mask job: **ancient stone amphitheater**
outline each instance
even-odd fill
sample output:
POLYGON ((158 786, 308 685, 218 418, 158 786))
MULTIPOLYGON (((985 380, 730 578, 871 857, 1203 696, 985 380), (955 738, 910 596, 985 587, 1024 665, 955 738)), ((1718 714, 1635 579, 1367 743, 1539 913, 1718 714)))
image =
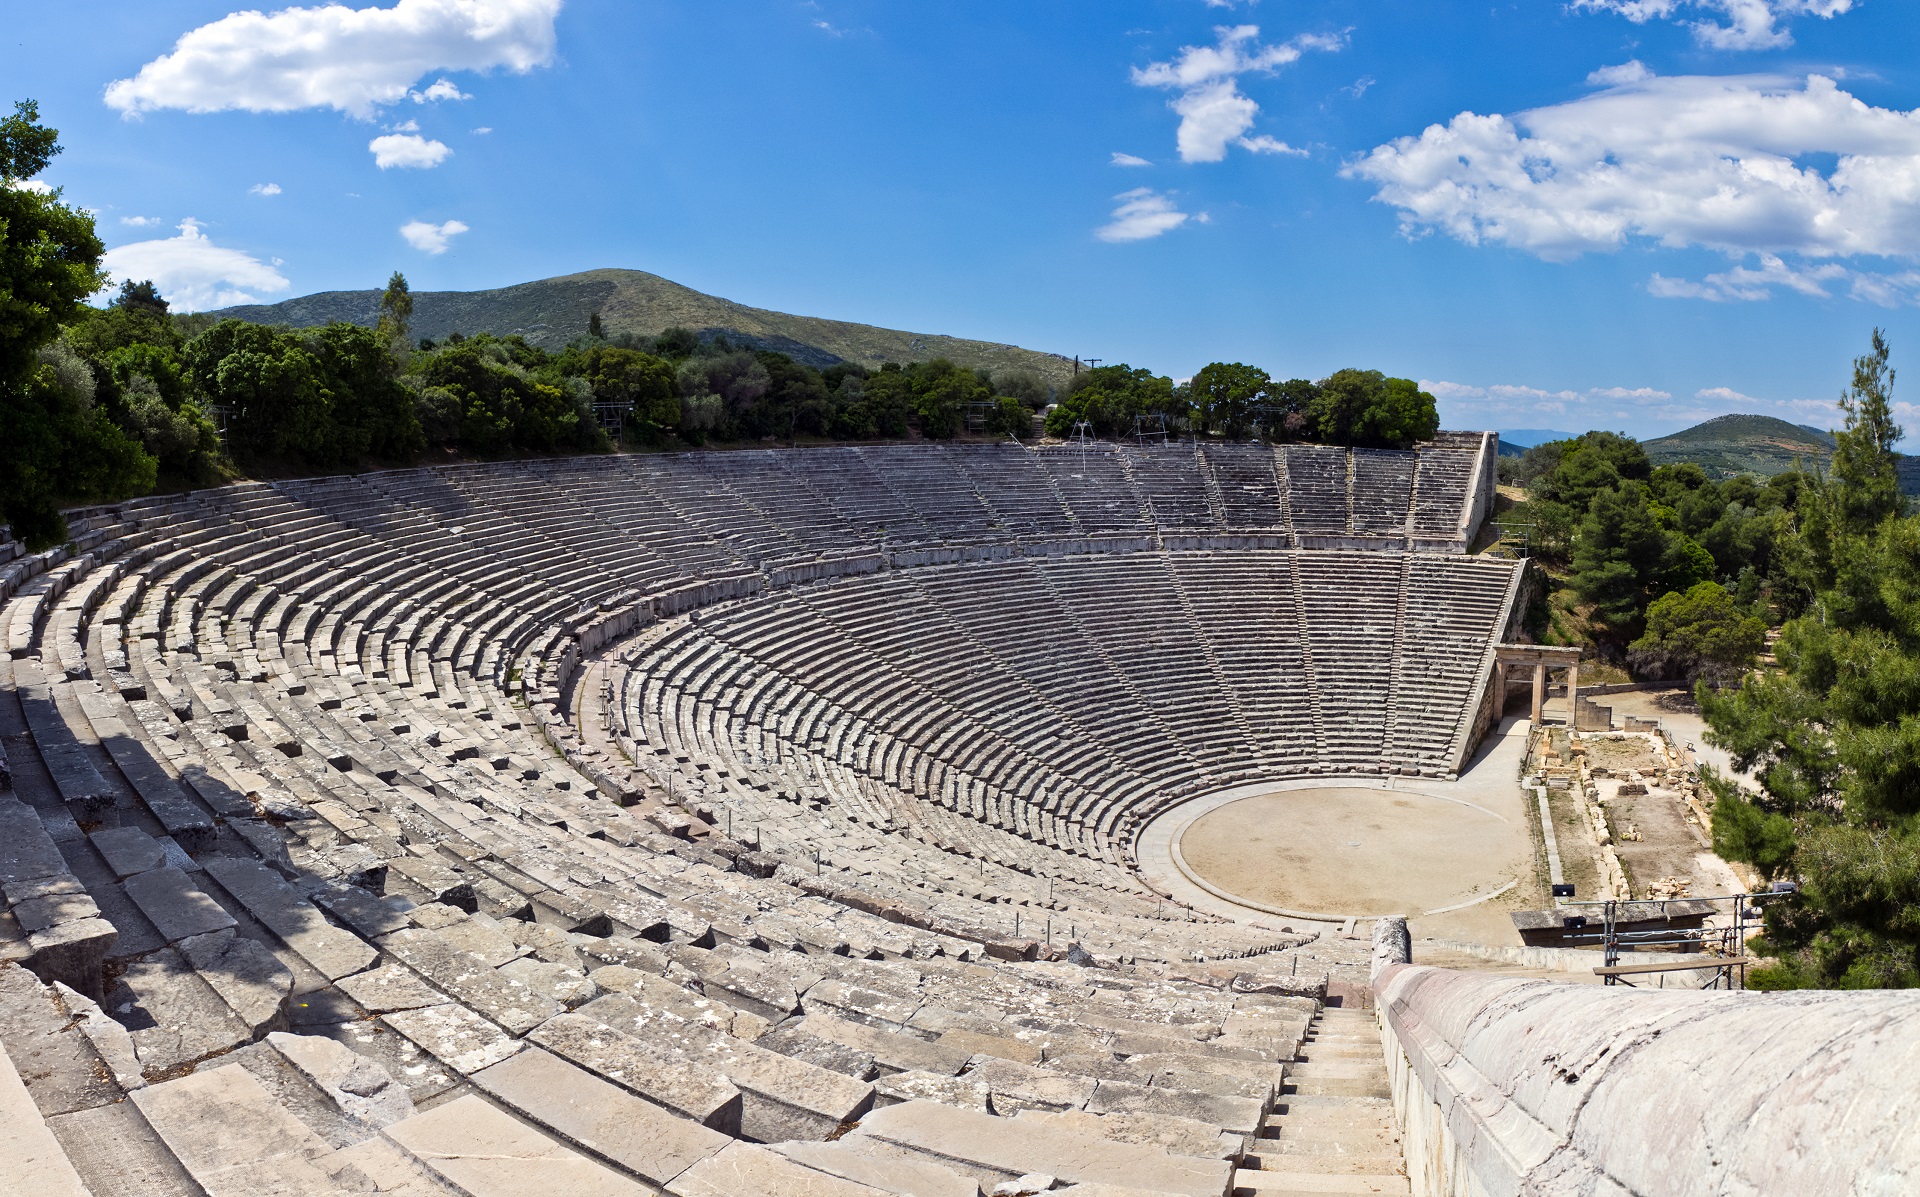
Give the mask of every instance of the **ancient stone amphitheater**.
POLYGON ((1387 919, 1377 961, 1350 926, 1282 928, 1168 901, 1133 866, 1140 828, 1184 802, 1249 782, 1306 777, 1447 779, 1461 771, 1495 717, 1493 650, 1512 624, 1519 564, 1467 553, 1492 498, 1493 438, 1453 434, 1404 454, 1309 447, 865 447, 557 460, 251 484, 71 513, 72 545, 37 556, 0 543, 0 885, 0 1194, 819 1195, 1424 1193, 1895 1192, 1920 1175, 1913 1142, 1914 1007, 1889 997, 1765 1006, 1759 995, 1623 992, 1411 966, 1387 919), (1858 1187, 1864 1142, 1884 1126, 1885 1184, 1858 1187), (1822 1028, 1804 1052, 1778 1028, 1784 1010, 1822 1028), (1845 1030, 1844 1067, 1794 1073, 1845 1030), (1800 1077, 1791 1093, 1760 1096, 1779 1069, 1800 1077), (1872 1113, 1828 1097, 1880 1093, 1872 1113))

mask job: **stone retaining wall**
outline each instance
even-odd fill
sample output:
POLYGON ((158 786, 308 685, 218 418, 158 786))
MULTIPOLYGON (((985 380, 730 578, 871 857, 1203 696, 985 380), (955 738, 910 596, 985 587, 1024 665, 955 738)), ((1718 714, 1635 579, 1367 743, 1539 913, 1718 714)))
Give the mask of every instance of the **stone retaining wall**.
POLYGON ((1908 1191, 1920 1170, 1920 1137, 1911 1133, 1920 1100, 1912 1079, 1920 1065, 1920 994, 1905 991, 1760 993, 1580 986, 1408 965, 1388 919, 1376 928, 1374 994, 1414 1197, 1507 1197, 1520 1194, 1855 1194, 1908 1191))

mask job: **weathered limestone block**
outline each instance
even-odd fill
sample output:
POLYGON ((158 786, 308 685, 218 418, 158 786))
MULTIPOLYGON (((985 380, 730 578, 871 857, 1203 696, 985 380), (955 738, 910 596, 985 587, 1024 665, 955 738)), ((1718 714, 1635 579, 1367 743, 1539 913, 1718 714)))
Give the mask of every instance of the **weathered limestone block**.
POLYGON ((294 974, 263 944, 228 930, 182 939, 178 949, 201 976, 257 1036, 285 1027, 294 974))
POLYGON ((1906 1131, 1920 1108, 1911 1073, 1920 1050, 1920 996, 1908 990, 1780 993, 1656 990, 1570 985, 1401 964, 1377 972, 1374 987, 1388 1035, 1388 1058, 1412 1167, 1426 1169, 1429 1184, 1474 1185, 1489 1193, 1529 1192, 1552 1186, 1569 1191, 1660 1192, 1689 1197, 1729 1192, 1780 1193, 1897 1188, 1920 1171, 1920 1141, 1906 1131), (1467 1175, 1449 1175, 1454 1160, 1466 1163, 1467 1175))
POLYGON ((777 1027, 754 1040, 759 1046, 865 1081, 872 1081, 881 1073, 871 1053, 816 1037, 800 1029, 797 1024, 777 1027))
POLYGON ((741 1091, 741 1135, 763 1142, 827 1138, 866 1111, 872 1102, 872 1087, 841 1074, 766 1050, 628 994, 616 994, 600 999, 582 1011, 627 1034, 674 1046, 691 1058, 705 1061, 741 1091))
POLYGON ((382 1016, 381 1021, 460 1074, 470 1074, 505 1059, 520 1049, 520 1043, 462 1004, 448 1004, 392 1012, 382 1016))
POLYGON ((921 1100, 935 1101, 943 1105, 972 1109, 984 1113, 990 1110, 992 1091, 989 1084, 963 1077, 915 1070, 881 1076, 874 1084, 876 1108, 921 1100))
POLYGON ((0 1047, 0 1184, 6 1193, 29 1197, 89 1197, 89 1192, 39 1110, 5 1049, 0 1047))
POLYGON ((905 1032, 883 1030, 865 1023, 853 1022, 828 1014, 810 1013, 791 1025, 795 1031, 865 1053, 886 1073, 915 1071, 949 1075, 957 1074, 976 1053, 966 1044, 924 1040, 905 1032))
POLYGON ((34 975, 19 967, 0 967, 0 1041, 40 1110, 51 1116, 119 1101, 121 1094, 88 1038, 75 1024, 77 1018, 56 999, 57 990, 41 984, 34 975))
POLYGON ((1212 1124, 1169 1115, 1117 1113, 1097 1114, 1085 1111, 1045 1111, 1028 1109, 1020 1111, 1016 1118, 1115 1142, 1136 1144, 1156 1148, 1172 1154, 1208 1159, 1238 1160, 1248 1142, 1245 1136, 1224 1132, 1212 1124))
POLYGON ((487 966, 478 958, 456 948, 434 932, 410 928, 387 936, 381 943, 394 957, 513 1035, 521 1035, 562 1010, 562 1005, 523 982, 487 966))
POLYGON ((694 1166, 667 1188, 672 1197, 757 1197, 776 1193, 784 1197, 886 1197, 888 1191, 815 1170, 778 1151, 745 1143, 734 1143, 716 1155, 694 1166))
POLYGON ((574 1197, 651 1197, 644 1187, 533 1129, 477 1097, 468 1095, 384 1128, 383 1134, 454 1188, 470 1197, 547 1197, 558 1192, 574 1197))
POLYGON ((613 1161, 652 1184, 663 1186, 688 1168, 735 1142, 729 1136, 674 1114, 548 1052, 531 1046, 509 1059, 474 1074, 471 1081, 483 1091, 570 1142, 613 1161))
POLYGON ((154 924, 168 943, 176 943, 185 938, 234 927, 235 920, 178 868, 166 867, 130 876, 125 883, 126 892, 154 924))
POLYGON ((136 827, 117 827, 92 833, 89 838, 116 876, 122 879, 165 866, 167 862, 165 850, 160 841, 136 827))
POLYGON ((342 978, 336 983, 341 990, 371 1013, 379 1014, 445 1004, 448 1000, 446 995, 428 985, 409 969, 396 965, 385 966, 342 978))
POLYGON ((409 1093, 378 1062, 361 1055, 331 1038, 275 1032, 267 1036, 268 1042, 298 1070, 335 1101, 347 1115, 368 1126, 379 1128, 412 1116, 415 1110, 409 1093))
POLYGON ((377 958, 377 951, 355 935, 328 922, 322 913, 267 867, 256 862, 214 855, 204 861, 206 871, 235 899, 302 958, 329 979, 338 979, 366 969, 377 958))
POLYGON ((134 1103, 209 1197, 252 1197, 272 1193, 300 1194, 304 1197, 342 1197, 371 1190, 371 1182, 283 1107, 245 1068, 231 1063, 144 1088, 131 1095, 134 1103))
POLYGON ((52 987, 81 1034, 87 1038, 121 1089, 130 1091, 145 1084, 132 1038, 126 1029, 108 1016, 93 1000, 61 983, 55 983, 52 987))
POLYGON ((1041 1170, 1064 1181, 1124 1184, 1191 1197, 1224 1197, 1230 1181, 1231 1167, 1224 1161, 1172 1155, 1145 1147, 1092 1138, 1017 1118, 1007 1119, 923 1101, 912 1101, 872 1111, 850 1137, 875 1139, 933 1160, 985 1184, 995 1184, 1041 1170))
POLYGON ((130 964, 122 978, 122 985, 106 997, 105 1008, 130 1029, 143 1071, 150 1078, 252 1041, 254 1030, 242 1020, 177 951, 165 948, 130 964))
POLYGON ((1099 1083, 1092 1079, 986 1056, 971 1059, 964 1075, 965 1080, 988 1085, 991 1090, 990 1109, 1001 1117, 1013 1117, 1019 1110, 1034 1109, 1055 1111, 1085 1108, 1099 1083))
POLYGON ((740 1133, 741 1092, 710 1061, 687 1054, 679 1045, 650 1037, 641 1040, 581 1014, 562 1014, 533 1029, 528 1040, 675 1113, 729 1136, 740 1133))
POLYGON ((918 1197, 981 1197, 977 1181, 935 1164, 868 1153, 860 1150, 857 1143, 838 1141, 828 1143, 796 1142, 774 1145, 774 1150, 815 1170, 873 1187, 888 1193, 910 1193, 918 1197))

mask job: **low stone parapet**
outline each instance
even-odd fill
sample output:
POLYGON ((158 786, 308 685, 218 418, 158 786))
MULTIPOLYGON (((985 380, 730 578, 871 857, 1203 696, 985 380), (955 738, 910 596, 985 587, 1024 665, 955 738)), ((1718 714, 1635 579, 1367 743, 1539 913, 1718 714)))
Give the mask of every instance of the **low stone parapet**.
POLYGON ((1902 1191, 1920 1171, 1920 1139, 1910 1132, 1920 1101, 1911 1079, 1920 1056, 1920 994, 1905 991, 1760 993, 1581 986, 1395 963, 1398 954, 1382 944, 1373 983, 1413 1193, 1432 1195, 1655 1193, 1685 1196, 1736 1192, 1812 1194, 1902 1191))

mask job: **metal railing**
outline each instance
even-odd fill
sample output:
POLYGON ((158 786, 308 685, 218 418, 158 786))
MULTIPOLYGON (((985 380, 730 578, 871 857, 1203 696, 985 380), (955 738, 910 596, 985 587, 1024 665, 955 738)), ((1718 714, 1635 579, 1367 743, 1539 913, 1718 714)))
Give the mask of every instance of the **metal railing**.
POLYGON ((1583 914, 1567 914, 1562 925, 1569 947, 1597 946, 1603 954, 1603 966, 1597 970, 1606 985, 1634 985, 1627 977, 1712 967, 1720 973, 1703 988, 1744 988, 1749 958, 1746 954, 1747 938, 1758 931, 1763 904, 1792 896, 1793 890, 1657 899, 1611 899, 1580 902, 1562 901, 1557 905, 1562 911, 1595 910, 1598 920, 1583 914), (1672 927, 1671 908, 1676 903, 1723 906, 1731 921, 1716 926, 1672 927), (1664 949, 1715 958, 1719 961, 1663 962, 1641 965, 1623 965, 1623 953, 1664 949), (1634 928, 1638 924, 1668 923, 1634 928))

